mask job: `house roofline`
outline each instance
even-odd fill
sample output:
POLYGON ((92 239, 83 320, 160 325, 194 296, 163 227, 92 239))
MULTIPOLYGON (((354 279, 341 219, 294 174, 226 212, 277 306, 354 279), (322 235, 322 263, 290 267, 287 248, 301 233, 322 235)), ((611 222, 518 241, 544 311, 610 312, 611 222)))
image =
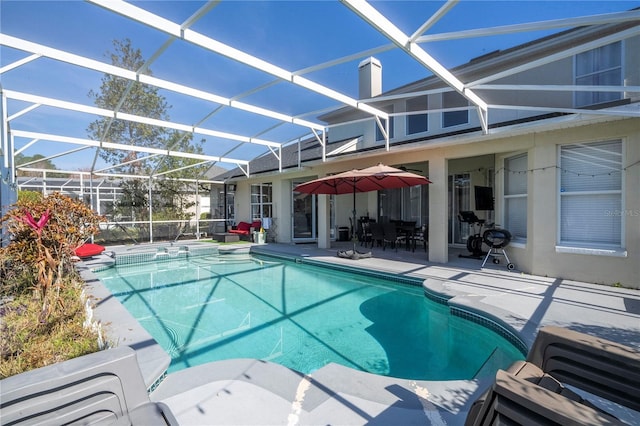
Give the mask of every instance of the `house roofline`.
MULTIPOLYGON (((530 62, 534 58, 543 57, 563 50, 568 46, 575 45, 576 40, 587 42, 640 25, 639 21, 630 21, 626 22, 575 27, 520 44, 503 50, 497 50, 471 59, 467 62, 452 68, 451 72, 465 82, 465 75, 476 73, 483 77, 489 69, 493 74, 498 70, 508 69, 526 62, 530 62)), ((385 91, 373 98, 364 100, 380 107, 383 102, 376 103, 376 98, 380 98, 422 90, 443 88, 447 86, 445 82, 435 75, 431 75, 422 79, 385 91)), ((342 107, 317 117, 328 124, 347 112, 353 112, 349 107, 342 107)), ((639 7, 630 10, 640 10, 639 7)), ((479 79, 475 75, 474 80, 479 79)))
MULTIPOLYGON (((483 134, 480 126, 446 133, 400 141, 391 144, 394 153, 407 152, 419 150, 432 149, 462 144, 485 142, 492 140, 528 134, 535 132, 542 132, 615 121, 639 118, 607 115, 600 115, 573 113, 562 113, 558 112, 519 119, 490 125, 488 134, 483 134)), ((301 162, 302 167, 293 166, 283 167, 282 173, 276 168, 270 168, 254 173, 248 178, 242 173, 227 177, 231 181, 238 181, 258 177, 277 175, 287 172, 302 171, 307 168, 339 161, 349 161, 358 156, 365 157, 373 156, 377 154, 388 155, 384 145, 360 149, 355 153, 342 153, 324 161, 321 156, 307 159, 301 162)), ((608 104, 608 107, 640 106, 640 102, 632 103, 627 99, 608 104)))

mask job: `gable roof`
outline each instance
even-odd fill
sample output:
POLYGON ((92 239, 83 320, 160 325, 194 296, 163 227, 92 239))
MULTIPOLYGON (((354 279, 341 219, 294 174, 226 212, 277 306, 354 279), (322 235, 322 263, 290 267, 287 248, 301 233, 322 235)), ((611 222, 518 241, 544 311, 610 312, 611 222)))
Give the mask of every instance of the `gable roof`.
MULTIPOLYGON (((503 50, 497 50, 472 59, 466 63, 450 69, 453 74, 466 84, 481 80, 494 81, 496 75, 511 70, 519 69, 525 65, 538 62, 542 64, 550 62, 547 58, 564 57, 562 52, 567 52, 580 45, 585 45, 640 25, 640 20, 617 23, 573 28, 503 50)), ((386 100, 375 101, 377 99, 383 99, 396 95, 435 89, 447 88, 446 83, 436 76, 430 76, 387 91, 366 101, 383 110, 394 101, 386 100)), ((340 108, 320 116, 319 119, 329 124, 339 123, 346 120, 354 120, 367 117, 359 111, 352 111, 347 108, 340 108)))

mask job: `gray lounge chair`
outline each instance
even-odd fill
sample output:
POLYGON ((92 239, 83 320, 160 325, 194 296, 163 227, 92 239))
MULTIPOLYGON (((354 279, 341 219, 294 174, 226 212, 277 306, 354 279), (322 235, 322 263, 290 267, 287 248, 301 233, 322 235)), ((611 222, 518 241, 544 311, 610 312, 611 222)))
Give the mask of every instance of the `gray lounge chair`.
POLYGON ((514 363, 507 371, 500 370, 492 387, 473 403, 464 425, 526 424, 593 425, 624 424, 613 416, 600 409, 564 385, 569 385, 635 410, 640 410, 640 352, 632 348, 610 341, 559 327, 548 326, 540 329, 526 360, 514 363))
POLYGON ((623 425, 623 423, 608 414, 562 396, 554 392, 499 369, 496 379, 473 425, 550 425, 573 426, 596 425, 623 425))
POLYGON ((95 353, 6 378, 0 382, 0 399, 1 421, 3 425, 17 425, 104 424, 127 425, 176 425, 177 421, 167 407, 160 403, 151 402, 140 371, 134 349, 124 346, 95 353))

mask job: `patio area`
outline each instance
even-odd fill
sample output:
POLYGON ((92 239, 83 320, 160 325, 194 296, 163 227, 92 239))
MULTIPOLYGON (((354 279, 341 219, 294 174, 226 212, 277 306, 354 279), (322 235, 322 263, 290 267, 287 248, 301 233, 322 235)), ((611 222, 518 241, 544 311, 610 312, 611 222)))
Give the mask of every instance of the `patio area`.
MULTIPOLYGON (((330 364, 307 376, 272 363, 256 360, 231 360, 196 367, 170 374, 151 395, 151 399, 167 404, 181 424, 399 424, 462 425, 471 402, 490 384, 479 380, 442 382, 406 380, 373 375, 330 364)), ((515 330, 527 345, 531 345, 539 328, 546 325, 555 325, 616 341, 635 348, 640 347, 640 291, 565 280, 560 278, 531 276, 488 262, 485 269, 480 269, 481 260, 458 258, 454 252, 450 252, 451 263, 444 265, 427 262, 425 252, 374 248, 372 258, 356 260, 338 258, 336 252, 353 248, 352 242, 338 242, 330 249, 320 249, 314 244, 264 244, 220 245, 220 251, 247 251, 258 254, 306 259, 329 264, 423 278, 425 290, 449 298, 450 304, 480 313, 515 330)), ((139 332, 121 311, 111 312, 115 299, 97 293, 106 302, 97 304, 96 315, 104 322, 113 321, 112 327, 118 334, 120 343, 136 348, 143 375, 156 375, 162 349, 149 342, 147 334, 139 332)), ((639 413, 600 400, 603 407, 631 425, 639 413)), ((142 246, 108 247, 116 253, 143 250, 142 246)), ((90 268, 107 260, 102 255, 85 264, 90 268)), ((85 271, 93 290, 98 288, 89 271, 85 271)), ((186 244, 198 246, 211 243, 191 241, 186 244)))

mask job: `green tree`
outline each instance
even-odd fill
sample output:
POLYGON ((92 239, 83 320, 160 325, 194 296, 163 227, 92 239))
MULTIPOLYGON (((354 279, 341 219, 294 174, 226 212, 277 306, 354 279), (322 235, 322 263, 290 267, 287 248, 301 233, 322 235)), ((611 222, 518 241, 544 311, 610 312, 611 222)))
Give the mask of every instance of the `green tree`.
MULTIPOLYGON (((36 154, 32 156, 26 156, 22 154, 17 154, 15 157, 15 164, 18 165, 29 163, 36 161, 36 162, 28 165, 27 167, 31 168, 35 168, 51 170, 56 170, 57 168, 50 159, 44 160, 45 156, 40 154, 36 154)), ((41 177, 43 173, 39 172, 25 171, 18 170, 17 175, 22 177, 29 176, 41 177)), ((52 172, 47 172, 47 177, 63 177, 68 175, 52 172)))
MULTIPOLYGON (((202 142, 194 143, 192 134, 150 125, 117 119, 101 118, 90 124, 87 130, 91 139, 126 144, 134 146, 158 148, 197 153, 202 153, 202 142)), ((104 74, 99 92, 90 91, 89 95, 98 107, 161 120, 169 120, 168 111, 170 107, 157 88, 108 74, 104 74)), ((115 172, 141 176, 150 176, 174 169, 183 169, 167 175, 171 178, 195 178, 205 171, 200 167, 183 168, 198 163, 197 160, 155 155, 139 154, 135 152, 101 149, 98 155, 108 163, 121 166, 115 168, 115 172)), ((123 195, 116 207, 116 214, 124 219, 144 220, 148 218, 150 179, 129 179, 122 182, 123 195)), ((151 188, 155 194, 153 211, 167 218, 183 211, 188 195, 188 183, 167 179, 155 181, 151 188), (163 201, 156 205, 157 200, 163 201)), ((107 53, 113 65, 151 75, 151 70, 147 67, 141 51, 133 47, 129 39, 113 41, 114 51, 107 53)))

